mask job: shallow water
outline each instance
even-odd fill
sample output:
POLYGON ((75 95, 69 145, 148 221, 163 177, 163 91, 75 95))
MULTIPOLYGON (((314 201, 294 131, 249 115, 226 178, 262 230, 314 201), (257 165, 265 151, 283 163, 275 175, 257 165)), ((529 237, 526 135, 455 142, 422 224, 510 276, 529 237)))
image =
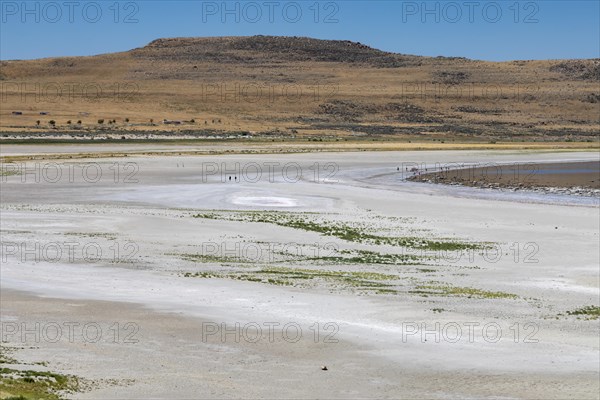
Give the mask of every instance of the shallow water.
POLYGON ((460 198, 466 198, 501 201, 578 206, 587 206, 596 207, 600 206, 600 198, 572 195, 543 193, 526 190, 512 191, 508 189, 486 189, 464 186, 435 183, 424 183, 407 181, 405 177, 401 177, 394 172, 386 174, 376 173, 371 176, 366 175, 355 183, 361 186, 364 185, 373 188, 411 193, 419 193, 428 194, 434 196, 450 196, 460 198))

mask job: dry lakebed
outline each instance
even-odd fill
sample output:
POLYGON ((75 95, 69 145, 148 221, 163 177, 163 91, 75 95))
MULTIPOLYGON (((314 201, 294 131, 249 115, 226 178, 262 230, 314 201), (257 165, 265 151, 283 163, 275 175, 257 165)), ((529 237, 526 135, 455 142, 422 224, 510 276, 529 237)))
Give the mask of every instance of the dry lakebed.
MULTIPOLYGON (((81 399, 171 398, 259 398, 279 393, 279 398, 476 398, 597 399, 599 391, 599 197, 593 190, 583 197, 569 193, 485 187, 419 182, 408 179, 419 171, 485 163, 503 166, 521 164, 598 166, 597 151, 405 151, 238 155, 133 154, 128 157, 69 158, 68 153, 86 151, 83 146, 61 148, 66 157, 44 160, 44 145, 32 149, 35 160, 6 160, 2 164, 1 206, 2 266, 0 271, 2 340, 1 398, 24 391, 81 399)), ((3 145, 3 155, 24 154, 19 146, 3 145)), ((514 174, 511 183, 518 186, 520 176, 514 174)))

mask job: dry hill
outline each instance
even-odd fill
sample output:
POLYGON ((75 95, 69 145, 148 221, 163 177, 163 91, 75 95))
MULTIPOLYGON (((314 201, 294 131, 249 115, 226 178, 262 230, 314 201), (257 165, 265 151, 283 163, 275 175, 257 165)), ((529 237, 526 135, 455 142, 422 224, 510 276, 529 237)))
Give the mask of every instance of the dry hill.
POLYGON ((600 60, 519 61, 496 63, 457 58, 423 57, 383 52, 355 42, 320 40, 307 38, 255 36, 243 37, 157 39, 144 47, 125 52, 87 57, 69 57, 22 61, 3 61, 0 65, 0 129, 3 138, 38 136, 72 138, 107 137, 152 137, 258 136, 365 137, 468 141, 597 140, 600 114, 600 60))

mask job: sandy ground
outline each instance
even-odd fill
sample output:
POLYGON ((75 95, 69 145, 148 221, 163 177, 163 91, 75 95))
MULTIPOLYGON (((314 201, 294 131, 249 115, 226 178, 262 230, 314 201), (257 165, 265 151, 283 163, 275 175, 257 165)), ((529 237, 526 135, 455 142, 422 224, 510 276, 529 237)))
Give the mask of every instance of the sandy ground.
MULTIPOLYGON (((17 349, 13 356, 23 362, 46 361, 48 370, 77 375, 91 382, 86 391, 70 396, 76 398, 491 398, 599 398, 599 367, 598 320, 579 319, 566 312, 599 303, 599 199, 449 187, 407 182, 397 168, 414 164, 477 162, 549 162, 597 160, 597 153, 553 153, 482 151, 403 152, 326 154, 136 157, 4 165, 1 196, 2 266, 0 270, 2 335, 6 345, 17 349), (502 251, 494 258, 479 256, 438 263, 433 271, 419 272, 418 266, 387 266, 344 265, 335 267, 397 274, 405 281, 401 294, 366 294, 319 285, 309 288, 280 286, 242 280, 185 278, 182 272, 229 268, 214 260, 200 265, 180 258, 183 253, 198 253, 208 243, 224 246, 238 255, 245 243, 316 244, 323 250, 328 243, 344 248, 390 251, 382 246, 368 246, 278 225, 192 218, 201 210, 268 210, 318 213, 350 223, 371 222, 383 231, 392 219, 394 235, 401 229, 418 235, 496 243, 502 251), (411 292, 415 279, 514 294, 518 298, 489 298, 419 295, 411 292), (84 246, 100 249, 101 257, 85 257, 84 246), (63 328, 57 340, 51 335, 57 324, 63 328), (73 335, 66 335, 68 322, 75 323, 73 335)), ((306 261, 302 268, 317 267, 306 261)))

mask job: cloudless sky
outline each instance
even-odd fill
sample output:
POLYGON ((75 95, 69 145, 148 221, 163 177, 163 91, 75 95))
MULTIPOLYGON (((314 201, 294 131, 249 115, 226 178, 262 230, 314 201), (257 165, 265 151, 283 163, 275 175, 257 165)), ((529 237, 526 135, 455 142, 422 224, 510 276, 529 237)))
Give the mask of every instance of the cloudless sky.
POLYGON ((360 42, 379 49, 401 53, 432 56, 456 56, 488 60, 590 58, 600 58, 600 0, 574 1, 517 1, 513 0, 485 1, 468 0, 448 1, 314 1, 280 1, 276 0, 238 1, 161 1, 155 0, 133 1, 78 1, 74 0, 40 1, 0 1, 0 60, 89 55, 127 50, 145 45, 156 38, 171 37, 277 35, 350 40, 360 42))

